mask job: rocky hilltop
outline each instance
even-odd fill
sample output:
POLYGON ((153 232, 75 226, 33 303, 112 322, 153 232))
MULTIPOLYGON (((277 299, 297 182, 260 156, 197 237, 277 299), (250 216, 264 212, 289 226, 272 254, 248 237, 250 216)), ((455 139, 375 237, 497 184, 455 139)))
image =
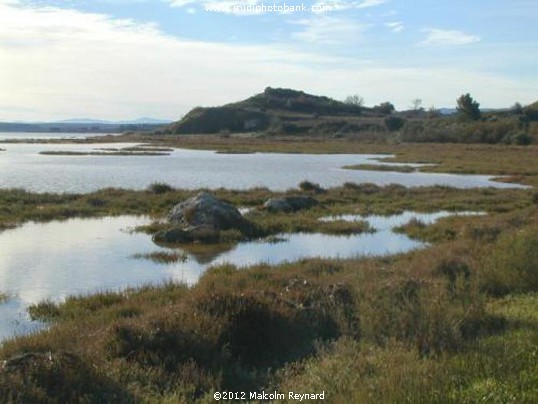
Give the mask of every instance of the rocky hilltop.
POLYGON ((370 108, 355 104, 338 101, 324 96, 318 96, 295 90, 267 87, 264 92, 242 101, 218 107, 206 108, 198 107, 189 112, 183 119, 155 132, 157 134, 181 135, 186 134, 217 134, 225 136, 237 133, 257 133, 265 135, 300 135, 333 138, 347 137, 370 141, 465 143, 492 143, 526 145, 538 142, 538 102, 523 107, 519 103, 509 108, 480 111, 476 117, 470 117, 461 111, 444 116, 440 110, 417 108, 398 112, 390 102, 385 102, 370 108))
POLYGON ((199 107, 192 110, 181 120, 169 126, 168 131, 173 134, 207 134, 222 133, 227 131, 236 133, 241 132, 276 131, 288 133, 300 133, 305 132, 320 124, 359 116, 364 109, 360 106, 344 103, 327 97, 311 95, 301 91, 267 87, 264 92, 239 102, 229 104, 219 107, 205 108, 199 107))

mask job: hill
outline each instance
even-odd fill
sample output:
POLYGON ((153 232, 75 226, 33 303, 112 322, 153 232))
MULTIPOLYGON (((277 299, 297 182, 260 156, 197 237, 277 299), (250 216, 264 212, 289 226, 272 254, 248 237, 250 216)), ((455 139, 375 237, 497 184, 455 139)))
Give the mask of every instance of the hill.
POLYGON ((523 108, 483 109, 481 117, 475 120, 468 118, 452 109, 432 110, 417 109, 397 112, 389 101, 370 108, 338 101, 327 97, 313 95, 297 90, 267 87, 264 92, 239 102, 208 108, 199 107, 192 110, 179 121, 156 131, 155 134, 216 134, 227 135, 233 133, 260 133, 268 135, 300 135, 322 137, 344 137, 353 138, 363 141, 384 141, 462 143, 499 143, 524 145, 537 142, 538 128, 536 123, 538 116, 538 102, 523 108))
POLYGON ((347 104, 327 97, 308 94, 301 91, 267 87, 264 92, 239 102, 229 104, 219 107, 205 108, 199 107, 192 110, 181 120, 171 125, 167 130, 173 134, 211 134, 228 131, 236 132, 278 131, 288 133, 299 133, 306 132, 319 125, 336 120, 341 121, 360 116, 365 109, 357 105, 347 104))

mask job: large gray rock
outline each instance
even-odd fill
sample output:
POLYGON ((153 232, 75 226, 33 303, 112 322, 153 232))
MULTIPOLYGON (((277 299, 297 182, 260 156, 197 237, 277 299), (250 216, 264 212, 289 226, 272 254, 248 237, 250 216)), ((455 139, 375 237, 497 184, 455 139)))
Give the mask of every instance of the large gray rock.
POLYGON ((264 203, 264 208, 271 212, 294 212, 299 210, 308 209, 318 204, 317 200, 309 196, 288 196, 290 197, 276 198, 272 198, 268 200, 264 203))
POLYGON ((250 230, 252 226, 250 222, 246 220, 236 208, 230 204, 216 198, 212 195, 206 192, 202 192, 197 195, 180 203, 173 207, 168 216, 169 222, 179 226, 185 231, 190 232, 196 231, 213 232, 218 232, 222 230, 236 229, 242 232, 250 230))

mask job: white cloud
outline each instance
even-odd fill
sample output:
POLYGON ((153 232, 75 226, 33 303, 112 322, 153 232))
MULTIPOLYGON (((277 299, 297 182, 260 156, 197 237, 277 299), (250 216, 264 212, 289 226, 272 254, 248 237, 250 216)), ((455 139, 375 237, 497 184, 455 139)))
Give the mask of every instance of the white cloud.
POLYGON ((385 27, 386 25, 391 31, 396 33, 401 32, 404 30, 404 25, 402 21, 393 21, 395 22, 391 22, 385 23, 385 27))
POLYGON ((354 21, 346 19, 324 16, 318 16, 313 18, 291 21, 291 23, 302 26, 303 30, 293 33, 292 37, 299 40, 319 44, 344 44, 357 41, 361 38, 362 34, 366 27, 354 21))
POLYGON ((199 2, 196 0, 167 0, 168 3, 173 7, 181 7, 195 3, 199 2))
POLYGON ((365 8, 374 7, 378 6, 387 2, 389 0, 364 0, 357 5, 357 8, 365 8))
POLYGON ((478 42, 482 39, 478 36, 464 33, 465 32, 454 30, 432 29, 423 30, 427 35, 425 39, 419 43, 419 45, 426 46, 444 45, 449 46, 454 46, 465 45, 478 42))
MULTIPOLYGON (((176 118, 198 105, 217 105, 245 98, 261 91, 267 86, 293 88, 341 99, 352 93, 362 94, 371 104, 389 100, 405 108, 411 98, 421 97, 427 105, 449 106, 460 93, 471 92, 484 106, 506 106, 506 100, 518 100, 523 103, 531 102, 538 91, 536 80, 512 80, 479 71, 456 69, 403 69, 364 64, 355 58, 329 56, 328 52, 308 53, 297 48, 268 45, 250 46, 212 43, 182 39, 164 34, 156 25, 112 18, 108 16, 48 7, 44 8, 13 6, 3 1, 0 5, 0 111, 3 120, 48 120, 84 116, 108 119, 127 119, 140 116, 176 118)), ((313 22, 305 20, 300 25, 305 28, 300 37, 303 41, 323 39, 323 35, 346 36, 355 30, 360 35, 361 26, 334 19, 313 22)))

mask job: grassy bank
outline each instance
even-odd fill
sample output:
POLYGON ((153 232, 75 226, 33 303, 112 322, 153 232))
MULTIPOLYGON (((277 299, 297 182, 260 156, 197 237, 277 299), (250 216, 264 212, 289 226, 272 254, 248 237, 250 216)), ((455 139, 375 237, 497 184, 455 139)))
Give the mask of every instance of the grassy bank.
POLYGON ((536 356, 538 325, 536 310, 538 287, 538 210, 535 206, 481 217, 448 219, 438 222, 436 233, 441 235, 429 249, 383 259, 327 260, 313 259, 273 267, 264 265, 241 268, 225 265, 210 269, 193 288, 175 284, 129 290, 119 293, 105 292, 85 297, 71 297, 62 305, 46 302, 31 307, 31 316, 54 324, 48 331, 6 342, 0 352, 5 364, 0 374, 0 396, 2 400, 36 401, 48 397, 58 401, 179 402, 212 402, 213 391, 324 391, 331 402, 473 402, 488 401, 532 403, 538 398, 536 356))
MULTIPOLYGON (((410 210, 430 212, 437 210, 459 211, 464 210, 495 212, 504 212, 530 206, 538 202, 535 191, 518 189, 454 189, 441 186, 426 187, 410 189, 397 185, 381 187, 371 184, 349 184, 322 192, 294 189, 284 192, 273 192, 263 188, 240 191, 226 190, 222 189, 210 192, 236 206, 256 208, 260 208, 268 198, 301 194, 314 196, 321 203, 316 208, 293 214, 270 214, 256 209, 247 216, 271 232, 290 231, 325 231, 336 235, 352 225, 344 223, 323 223, 316 220, 323 216, 341 214, 387 214, 410 210)), ((175 190, 163 184, 152 185, 148 190, 137 191, 118 189, 106 189, 86 194, 64 194, 32 193, 17 189, 0 190, 0 230, 17 226, 27 221, 40 221, 59 220, 77 217, 98 217, 128 214, 139 215, 147 215, 155 218, 164 217, 175 204, 195 195, 198 191, 175 190)))

